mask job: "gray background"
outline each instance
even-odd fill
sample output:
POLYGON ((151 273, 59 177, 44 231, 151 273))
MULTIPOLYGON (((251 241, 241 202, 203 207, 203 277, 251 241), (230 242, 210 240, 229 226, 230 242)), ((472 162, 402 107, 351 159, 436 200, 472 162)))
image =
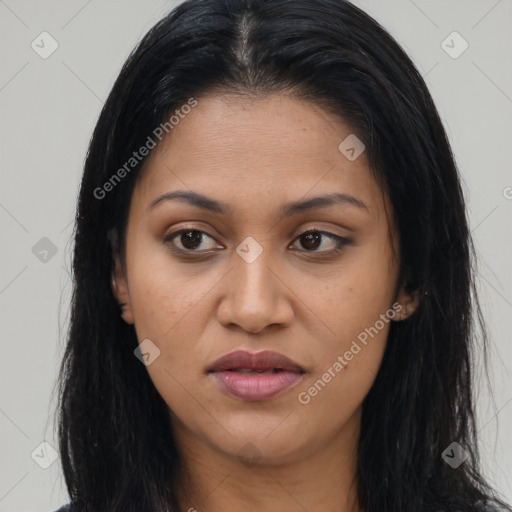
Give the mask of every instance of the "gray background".
MULTIPOLYGON (((72 218, 87 145, 102 105, 127 55, 143 34, 178 2, 119 0, 55 0, 43 2, 32 0, 0 0, 0 53, 0 225, 2 236, 0 284, 1 336, 2 341, 0 407, 0 512, 52 511, 68 501, 58 459, 45 470, 39 465, 51 462, 51 450, 41 449, 43 440, 57 447, 53 431, 54 385, 63 349, 69 304, 72 218), (51 48, 48 36, 38 36, 45 30, 58 42, 58 49, 45 60, 30 46, 34 40, 40 52, 51 48)), ((512 502, 512 350, 510 331, 512 312, 511 231, 512 207, 511 139, 512 131, 512 0, 358 0, 354 2, 376 18, 401 43, 425 77, 447 129, 464 182, 472 230, 480 262, 477 278, 491 337, 492 398, 483 376, 478 382, 478 422, 484 470, 490 481, 512 502), (463 47, 463 41, 451 35, 456 30, 470 46, 458 58, 453 58, 463 47)))

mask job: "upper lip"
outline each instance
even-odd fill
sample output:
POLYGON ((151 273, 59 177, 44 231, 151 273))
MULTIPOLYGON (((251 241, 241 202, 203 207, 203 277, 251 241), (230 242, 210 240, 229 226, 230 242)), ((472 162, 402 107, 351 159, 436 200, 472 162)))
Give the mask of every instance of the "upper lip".
POLYGON ((267 370, 278 369, 300 373, 305 373, 305 370, 291 359, 277 352, 265 350, 257 353, 253 353, 243 350, 236 350, 225 355, 216 360, 207 370, 209 373, 230 370, 244 369, 253 370, 267 370))

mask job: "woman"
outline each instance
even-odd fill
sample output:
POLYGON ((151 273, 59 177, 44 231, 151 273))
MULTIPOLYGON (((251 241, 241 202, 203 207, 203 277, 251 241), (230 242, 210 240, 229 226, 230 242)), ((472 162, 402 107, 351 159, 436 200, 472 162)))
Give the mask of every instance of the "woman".
POLYGON ((348 2, 337 0, 188 0, 152 28, 126 62, 101 113, 88 151, 77 210, 73 268, 74 288, 69 336, 60 376, 59 441, 64 474, 72 504, 69 511, 275 511, 400 512, 509 510, 479 473, 472 390, 471 346, 477 318, 483 328, 477 301, 473 302, 472 246, 458 173, 443 126, 422 77, 397 43, 372 18, 348 2))

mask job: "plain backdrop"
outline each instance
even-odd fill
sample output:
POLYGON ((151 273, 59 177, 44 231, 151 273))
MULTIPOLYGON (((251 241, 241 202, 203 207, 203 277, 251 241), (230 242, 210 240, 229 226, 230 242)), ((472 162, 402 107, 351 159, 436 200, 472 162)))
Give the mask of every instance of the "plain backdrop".
MULTIPOLYGON (((70 294, 71 237, 76 197, 87 145, 104 101, 127 55, 149 28, 179 2, 156 0, 0 0, 0 208, 1 247, 0 296, 2 355, 0 359, 0 512, 52 512, 68 500, 57 453, 53 419, 55 404, 54 386, 64 345, 70 294), (50 56, 44 54, 59 45, 50 56)), ((411 57, 426 80, 448 132, 462 177, 474 239, 479 257, 478 283, 491 337, 492 396, 483 375, 478 381, 478 423, 484 472, 508 500, 512 502, 512 346, 510 335, 512 311, 512 169, 512 0, 358 0, 354 2, 376 18, 395 37, 411 57)))

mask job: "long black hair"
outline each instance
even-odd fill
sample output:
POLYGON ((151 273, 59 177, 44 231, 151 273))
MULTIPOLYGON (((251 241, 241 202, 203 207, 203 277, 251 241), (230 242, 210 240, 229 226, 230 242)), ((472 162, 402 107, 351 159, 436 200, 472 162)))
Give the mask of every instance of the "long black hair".
POLYGON ((365 144, 372 172, 390 198, 400 242, 400 279, 421 296, 419 307, 407 321, 391 323, 386 350, 378 375, 363 402, 361 432, 358 448, 357 485, 361 509, 367 512, 481 511, 483 502, 505 505, 480 474, 472 391, 475 348, 482 348, 486 356, 487 333, 475 290, 475 261, 460 178, 443 125, 423 78, 395 40, 369 15, 345 0, 188 0, 179 5, 148 32, 127 59, 102 110, 89 145, 78 201, 74 234, 73 289, 69 329, 59 377, 58 437, 63 471, 70 498, 78 511, 111 512, 178 510, 172 488, 180 467, 179 453, 171 432, 167 405, 154 387, 143 364, 132 354, 138 343, 134 328, 123 321, 110 286, 114 253, 124 254, 126 222, 132 191, 146 159, 130 160, 174 111, 207 93, 228 93, 252 96, 283 92, 312 102, 341 117, 365 144), (456 469, 446 462, 445 450, 456 441, 469 457, 456 469))

